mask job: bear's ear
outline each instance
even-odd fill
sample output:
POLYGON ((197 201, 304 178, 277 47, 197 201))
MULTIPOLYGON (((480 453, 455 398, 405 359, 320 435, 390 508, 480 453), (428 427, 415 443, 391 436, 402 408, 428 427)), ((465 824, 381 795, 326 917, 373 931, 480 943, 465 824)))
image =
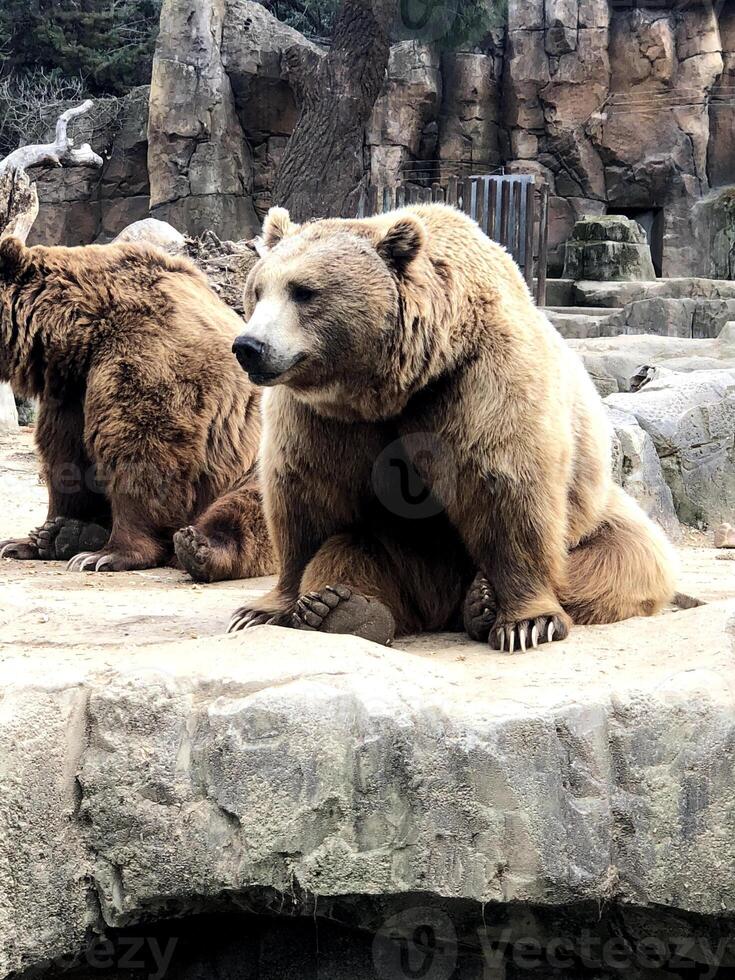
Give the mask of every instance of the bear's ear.
POLYGON ((398 275, 402 275, 424 245, 426 235, 424 227, 419 219, 411 215, 403 215, 392 225, 377 244, 376 248, 378 253, 388 266, 398 275))
POLYGON ((31 265, 30 251, 18 238, 12 237, 0 238, 0 281, 9 282, 17 281, 31 265))
POLYGON ((290 232, 298 227, 291 221, 289 213, 286 209, 279 207, 272 207, 267 214, 263 224, 262 239, 264 246, 266 250, 272 248, 276 245, 290 232))

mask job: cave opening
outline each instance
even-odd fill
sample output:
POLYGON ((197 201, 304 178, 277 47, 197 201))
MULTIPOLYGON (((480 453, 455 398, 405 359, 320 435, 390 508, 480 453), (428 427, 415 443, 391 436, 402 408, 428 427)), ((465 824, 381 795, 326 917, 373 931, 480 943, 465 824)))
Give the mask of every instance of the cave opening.
POLYGON ((469 900, 445 900, 432 895, 316 897, 252 893, 217 901, 201 900, 198 912, 94 934, 81 954, 20 975, 71 980, 537 980, 735 980, 735 920, 698 916, 669 908, 638 908, 626 905, 589 903, 560 907, 533 906, 521 903, 481 905, 469 900))
POLYGON ((642 227, 646 234, 651 251, 651 255, 654 268, 657 277, 662 277, 664 242, 664 209, 660 207, 647 207, 610 207, 607 212, 612 215, 621 215, 635 220, 642 227))

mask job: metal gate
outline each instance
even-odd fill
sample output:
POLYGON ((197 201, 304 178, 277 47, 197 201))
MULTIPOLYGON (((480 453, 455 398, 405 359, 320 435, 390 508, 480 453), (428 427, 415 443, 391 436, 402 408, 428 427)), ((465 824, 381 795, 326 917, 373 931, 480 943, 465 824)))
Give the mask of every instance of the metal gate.
POLYGON ((522 270, 529 288, 533 291, 534 267, 536 265, 536 301, 539 306, 545 306, 548 239, 548 187, 537 185, 534 175, 515 174, 511 175, 481 175, 464 178, 450 178, 443 184, 436 183, 426 186, 396 184, 390 187, 369 186, 360 199, 359 216, 363 217, 386 212, 412 203, 444 202, 459 208, 477 222, 484 233, 507 249, 522 270))

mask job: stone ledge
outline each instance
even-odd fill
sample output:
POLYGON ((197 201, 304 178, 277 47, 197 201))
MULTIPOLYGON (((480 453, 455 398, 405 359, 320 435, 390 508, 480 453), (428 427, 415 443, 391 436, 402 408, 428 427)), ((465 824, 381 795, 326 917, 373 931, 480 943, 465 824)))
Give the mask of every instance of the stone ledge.
POLYGON ((260 628, 250 634, 119 650, 51 650, 7 657, 0 667, 0 776, 5 824, 0 844, 0 887, 7 901, 0 915, 0 970, 3 974, 82 948, 87 928, 135 923, 253 887, 298 888, 319 896, 427 893, 446 898, 561 905, 590 901, 661 905, 717 916, 735 912, 732 740, 735 736, 732 627, 735 603, 721 602, 628 625, 627 638, 613 626, 577 630, 560 648, 505 659, 453 637, 426 637, 390 651, 356 639, 260 628))

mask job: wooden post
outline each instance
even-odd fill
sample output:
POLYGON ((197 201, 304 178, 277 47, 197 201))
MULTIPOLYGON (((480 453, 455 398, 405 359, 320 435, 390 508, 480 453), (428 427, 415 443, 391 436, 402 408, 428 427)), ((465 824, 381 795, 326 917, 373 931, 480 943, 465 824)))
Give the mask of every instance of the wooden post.
POLYGON ((537 279, 537 304, 540 308, 546 305, 547 254, 548 250, 548 233, 549 189, 545 184, 541 189, 539 224, 539 249, 537 279))

